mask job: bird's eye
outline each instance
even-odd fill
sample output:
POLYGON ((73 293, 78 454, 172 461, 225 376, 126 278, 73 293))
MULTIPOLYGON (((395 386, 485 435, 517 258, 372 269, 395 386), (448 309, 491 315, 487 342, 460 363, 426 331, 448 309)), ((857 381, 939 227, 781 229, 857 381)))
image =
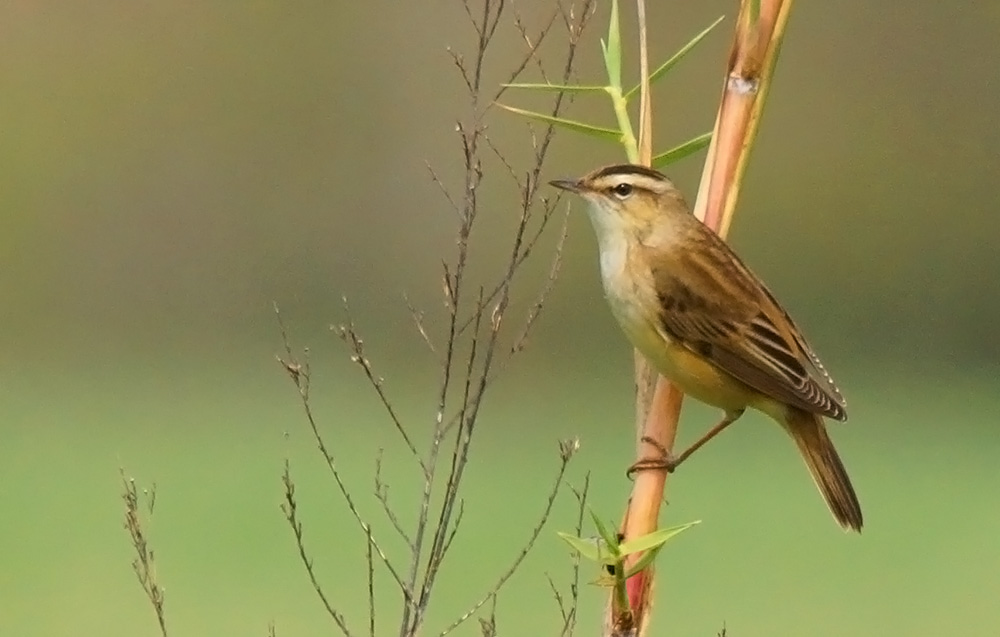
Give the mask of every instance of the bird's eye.
POLYGON ((619 183, 611 188, 611 190, 615 196, 623 200, 633 193, 633 186, 628 183, 619 183))

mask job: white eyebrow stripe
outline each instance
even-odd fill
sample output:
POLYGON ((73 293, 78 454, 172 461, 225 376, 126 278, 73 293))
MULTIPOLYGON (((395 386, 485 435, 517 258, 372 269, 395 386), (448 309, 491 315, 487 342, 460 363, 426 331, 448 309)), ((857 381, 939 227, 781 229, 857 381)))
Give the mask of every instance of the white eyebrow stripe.
POLYGON ((656 193, 661 193, 665 192, 671 188, 670 181, 663 179, 655 179, 643 174, 627 174, 621 173, 601 177, 595 180, 594 186, 599 189, 605 189, 612 188, 620 184, 625 183, 629 184, 637 188, 642 189, 656 193))

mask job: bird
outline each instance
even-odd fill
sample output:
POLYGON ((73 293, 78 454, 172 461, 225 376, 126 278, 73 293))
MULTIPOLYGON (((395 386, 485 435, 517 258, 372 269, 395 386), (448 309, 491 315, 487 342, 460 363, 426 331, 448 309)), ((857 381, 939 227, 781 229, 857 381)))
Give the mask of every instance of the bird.
POLYGON ((827 431, 824 418, 846 421, 846 403, 838 388, 787 312, 763 283, 717 234, 696 218, 674 183, 655 169, 632 163, 602 167, 578 179, 556 179, 549 184, 582 197, 596 234, 604 294, 622 331, 658 372, 687 395, 725 412, 722 421, 677 457, 660 448, 663 457, 642 459, 629 470, 664 469, 672 471, 695 451, 753 407, 776 420, 794 440, 813 479, 837 522, 846 530, 861 531, 864 517, 852 483, 827 431))

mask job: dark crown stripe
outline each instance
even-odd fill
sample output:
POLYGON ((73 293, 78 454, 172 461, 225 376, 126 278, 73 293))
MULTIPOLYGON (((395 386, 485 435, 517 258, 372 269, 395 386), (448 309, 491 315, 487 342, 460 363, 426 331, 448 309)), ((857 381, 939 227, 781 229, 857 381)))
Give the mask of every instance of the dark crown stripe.
POLYGON ((619 164, 606 167, 602 169, 591 178, 596 179, 616 175, 641 175, 659 181, 667 179, 663 174, 655 170, 641 165, 625 164, 619 164))

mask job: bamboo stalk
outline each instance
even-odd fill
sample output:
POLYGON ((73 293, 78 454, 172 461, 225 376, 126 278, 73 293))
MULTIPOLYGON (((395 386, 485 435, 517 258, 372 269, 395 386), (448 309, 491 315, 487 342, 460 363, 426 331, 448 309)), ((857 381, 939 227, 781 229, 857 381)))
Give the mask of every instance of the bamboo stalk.
MULTIPOLYGON (((728 232, 759 123, 793 0, 742 0, 712 140, 709 147, 694 213, 723 238, 728 232)), ((658 453, 654 446, 641 442, 642 437, 650 437, 669 451, 674 447, 683 395, 662 377, 658 377, 637 351, 635 357, 637 460, 658 453)), ((604 623, 604 636, 647 635, 651 613, 655 571, 651 566, 627 580, 628 608, 624 608, 612 597, 604 623)), ((637 474, 620 529, 626 540, 647 534, 656 530, 667 479, 666 471, 644 471, 637 474)), ((644 0, 637 0, 640 31, 640 56, 643 80, 640 119, 640 150, 651 148, 651 118, 647 78, 645 35, 646 29, 644 0)), ((640 151, 640 160, 648 166, 651 155, 640 151)), ((625 565, 634 564, 639 556, 631 555, 625 565)))

